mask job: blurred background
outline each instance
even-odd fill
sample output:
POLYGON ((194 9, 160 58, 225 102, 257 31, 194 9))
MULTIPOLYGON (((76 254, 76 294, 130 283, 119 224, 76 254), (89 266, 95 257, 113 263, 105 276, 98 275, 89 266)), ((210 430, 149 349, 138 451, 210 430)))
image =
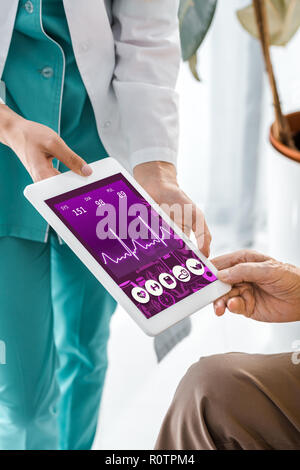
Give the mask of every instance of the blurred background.
MULTIPOLYGON (((186 63, 182 65, 178 83, 181 129, 178 171, 182 187, 204 211, 213 237, 211 257, 244 247, 252 247, 270 254, 269 234, 267 230, 269 169, 272 150, 268 141, 269 127, 273 120, 272 102, 262 60, 260 45, 238 23, 235 12, 238 8, 248 5, 249 1, 231 0, 219 1, 214 20, 198 56, 201 84, 194 79, 186 63)), ((109 367, 99 420, 99 425, 94 447, 98 449, 149 449, 153 448, 163 417, 166 412, 178 383, 190 365, 202 356, 231 351, 260 352, 265 353, 291 350, 293 339, 300 339, 300 325, 279 325, 257 324, 250 320, 227 314, 222 318, 215 318, 211 305, 192 316, 192 333, 170 352, 160 364, 156 362, 152 339, 145 336, 124 311, 119 307, 112 320, 109 347, 109 367)), ((299 62, 300 36, 299 30, 285 48, 272 48, 272 55, 281 93, 284 97, 283 109, 286 113, 300 108, 300 66, 299 62)), ((289 182, 283 180, 281 186, 272 190, 284 192, 289 182)))

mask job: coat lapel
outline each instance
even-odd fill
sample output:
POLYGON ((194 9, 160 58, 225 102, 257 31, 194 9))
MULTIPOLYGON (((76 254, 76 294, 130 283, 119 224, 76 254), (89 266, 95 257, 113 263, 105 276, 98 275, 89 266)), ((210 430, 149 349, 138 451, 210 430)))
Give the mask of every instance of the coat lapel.
POLYGON ((0 78, 2 76, 8 52, 13 30, 15 21, 18 4, 18 0, 0 0, 1 13, 0 28, 0 78))
POLYGON ((63 0, 66 15, 74 49, 75 52, 80 53, 85 48, 90 46, 98 49, 103 60, 108 55, 111 60, 111 55, 113 51, 114 45, 113 37, 110 23, 104 0, 89 0, 88 2, 81 0, 63 0))

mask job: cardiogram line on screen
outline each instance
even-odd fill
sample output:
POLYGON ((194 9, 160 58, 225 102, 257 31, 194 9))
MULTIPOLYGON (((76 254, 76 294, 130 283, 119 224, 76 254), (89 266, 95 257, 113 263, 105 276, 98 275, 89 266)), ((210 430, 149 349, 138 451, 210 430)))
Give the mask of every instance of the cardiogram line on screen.
POLYGON ((134 249, 129 248, 125 242, 110 228, 109 229, 113 235, 125 249, 124 253, 121 257, 113 258, 105 253, 101 253, 104 263, 107 264, 108 260, 116 264, 118 264, 123 261, 124 261, 128 258, 134 257, 135 259, 139 260, 137 253, 139 247, 140 249, 147 250, 156 245, 161 243, 165 246, 168 246, 165 240, 165 234, 172 235, 171 231, 163 227, 160 227, 161 235, 160 237, 139 215, 138 217, 144 225, 151 233, 155 237, 152 241, 145 244, 145 245, 140 242, 136 240, 131 239, 132 244, 134 249))

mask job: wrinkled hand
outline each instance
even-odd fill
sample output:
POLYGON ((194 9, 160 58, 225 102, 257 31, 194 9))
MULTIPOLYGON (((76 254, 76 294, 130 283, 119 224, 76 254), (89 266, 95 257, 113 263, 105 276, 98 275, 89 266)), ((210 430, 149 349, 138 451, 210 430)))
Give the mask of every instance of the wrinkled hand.
POLYGON ((34 182, 59 174, 59 171, 53 167, 53 159, 56 158, 66 165, 70 169, 82 176, 87 176, 93 173, 91 169, 82 158, 72 151, 58 135, 58 134, 48 127, 25 119, 14 112, 4 105, 0 105, 0 141, 11 148, 18 157, 32 178, 34 182))
POLYGON ((191 231, 194 232, 199 250, 207 257, 209 256, 211 239, 211 236, 202 212, 180 188, 177 181, 175 165, 165 162, 155 162, 139 164, 134 169, 134 177, 138 182, 150 195, 179 227, 188 237, 191 231))
POLYGON ((269 322, 291 322, 300 320, 300 269, 294 266, 277 261, 254 251, 246 250, 242 250, 231 254, 224 255, 214 259, 213 263, 219 271, 218 276, 220 280, 233 285, 231 292, 214 302, 215 313, 219 316, 223 315, 227 306, 230 312, 243 315, 258 321, 269 322))

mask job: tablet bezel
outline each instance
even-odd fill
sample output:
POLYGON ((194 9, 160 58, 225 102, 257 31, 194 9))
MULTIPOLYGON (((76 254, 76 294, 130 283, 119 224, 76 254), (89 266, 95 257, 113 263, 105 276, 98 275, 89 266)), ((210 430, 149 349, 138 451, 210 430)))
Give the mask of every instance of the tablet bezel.
POLYGON ((82 244, 50 207, 46 204, 46 200, 113 175, 120 172, 140 193, 165 220, 182 240, 186 243, 215 275, 217 270, 212 264, 161 209, 149 195, 123 167, 114 159, 109 157, 90 164, 94 172, 88 177, 82 177, 70 171, 27 186, 24 191, 24 195, 53 228, 108 291, 129 314, 148 336, 155 336, 169 327, 195 312, 219 297, 230 291, 231 287, 218 280, 183 299, 152 317, 147 319, 139 309, 82 244))

